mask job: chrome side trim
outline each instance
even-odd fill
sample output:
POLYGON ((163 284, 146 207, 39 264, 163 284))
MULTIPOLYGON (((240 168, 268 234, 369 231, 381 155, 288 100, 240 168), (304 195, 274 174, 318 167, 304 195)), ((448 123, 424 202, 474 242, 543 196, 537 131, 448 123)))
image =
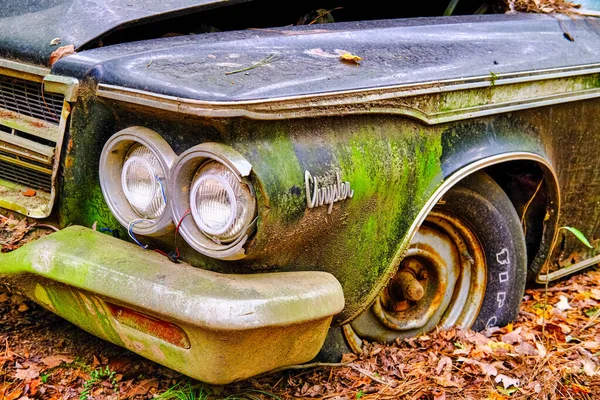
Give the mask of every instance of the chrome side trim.
POLYGON ((34 81, 41 82, 44 76, 50 74, 50 69, 33 65, 4 59, 0 59, 0 75, 4 75, 21 78, 34 81))
POLYGON ((164 95, 100 83, 97 88, 97 96, 185 114, 207 117, 243 117, 268 120, 336 115, 381 113, 403 115, 415 118, 429 124, 436 124, 536 107, 600 97, 600 88, 580 83, 579 87, 560 85, 562 79, 571 78, 571 83, 587 75, 600 74, 600 63, 583 66, 550 69, 531 72, 523 72, 474 77, 458 80, 435 81, 378 88, 362 89, 288 97, 273 98, 249 101, 227 102, 203 101, 164 95), (487 89, 497 95, 486 103, 447 108, 445 93, 487 89), (517 93, 511 93, 512 87, 536 81, 541 87, 536 91, 517 93), (428 96, 430 101, 416 101, 415 97, 428 96))
MULTIPOLYGON (((405 252, 417 231, 430 212, 447 191, 467 176, 480 170, 490 166, 510 161, 520 161, 527 160, 536 162, 544 166, 553 179, 557 191, 555 201, 553 205, 554 213, 554 226, 548 227, 547 232, 552 238, 552 245, 556 241, 557 231, 557 226, 560 207, 560 190, 557 176, 553 167, 547 159, 537 154, 528 152, 511 152, 492 156, 472 163, 464 167, 447 178, 438 188, 428 200, 422 208, 413 222, 404 238, 398 247, 398 250, 385 273, 389 278, 394 274, 404 256, 405 252)), ((349 322, 355 318, 367 307, 372 303, 388 283, 388 279, 382 279, 373 286, 365 301, 364 306, 338 325, 343 325, 349 322)), ((545 262, 549 254, 537 254, 534 263, 545 262)))
POLYGON ((587 268, 596 264, 600 262, 600 254, 591 258, 582 261, 572 265, 559 269, 556 271, 546 274, 539 274, 536 278, 536 283, 543 284, 554 281, 572 274, 587 268))

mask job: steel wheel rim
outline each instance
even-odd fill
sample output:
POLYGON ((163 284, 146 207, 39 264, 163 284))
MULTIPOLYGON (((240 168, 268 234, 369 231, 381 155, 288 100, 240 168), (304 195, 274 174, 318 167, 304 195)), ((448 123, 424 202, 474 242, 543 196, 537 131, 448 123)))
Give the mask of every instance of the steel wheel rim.
POLYGON ((344 325, 343 331, 349 344, 353 351, 360 352, 362 345, 362 338, 373 341, 390 342, 397 338, 404 338, 418 335, 438 327, 445 329, 454 326, 468 328, 474 324, 482 304, 485 293, 487 270, 485 255, 482 244, 467 223, 441 208, 432 210, 414 237, 397 272, 372 305, 351 323, 344 325), (401 299, 405 292, 398 296, 398 287, 404 288, 409 281, 411 287, 418 287, 413 281, 417 280, 423 288, 424 297, 416 301, 401 299), (419 272, 414 261, 423 266, 425 273, 419 272), (412 313, 416 317, 407 321, 406 316, 412 313), (407 269, 413 277, 407 278, 407 269), (396 281, 402 271, 400 283, 396 281))

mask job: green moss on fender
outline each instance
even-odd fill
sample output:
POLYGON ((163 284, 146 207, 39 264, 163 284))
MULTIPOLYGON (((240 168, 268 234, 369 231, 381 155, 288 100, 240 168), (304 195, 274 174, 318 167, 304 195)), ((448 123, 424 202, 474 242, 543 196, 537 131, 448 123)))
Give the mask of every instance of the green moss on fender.
POLYGON ((333 273, 345 288, 346 304, 344 315, 357 312, 380 284, 395 267, 391 262, 398 251, 402 251, 409 227, 422 206, 442 180, 441 160, 442 152, 441 129, 434 127, 426 128, 415 122, 400 118, 363 117, 328 120, 310 120, 261 123, 249 121, 238 126, 239 136, 248 135, 248 141, 236 147, 249 159, 262 191, 260 198, 268 199, 267 208, 261 215, 261 222, 245 265, 255 268, 277 266, 284 269, 320 269, 333 273), (307 209, 304 171, 309 172, 323 184, 334 184, 337 170, 343 181, 349 182, 354 193, 353 197, 335 203, 330 215, 326 206, 307 209))

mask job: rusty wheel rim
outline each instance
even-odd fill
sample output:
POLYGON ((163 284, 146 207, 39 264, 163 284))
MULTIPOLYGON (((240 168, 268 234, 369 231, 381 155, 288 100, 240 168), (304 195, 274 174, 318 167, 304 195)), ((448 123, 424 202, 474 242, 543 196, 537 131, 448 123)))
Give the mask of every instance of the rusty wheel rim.
POLYGON ((343 328, 344 333, 351 349, 359 353, 364 339, 373 341, 390 342, 398 338, 406 338, 430 331, 436 327, 448 328, 452 326, 469 327, 473 325, 479 312, 485 293, 487 271, 484 251, 482 245, 467 223, 445 211, 433 209, 414 237, 397 271, 386 288, 382 291, 372 306, 343 328))

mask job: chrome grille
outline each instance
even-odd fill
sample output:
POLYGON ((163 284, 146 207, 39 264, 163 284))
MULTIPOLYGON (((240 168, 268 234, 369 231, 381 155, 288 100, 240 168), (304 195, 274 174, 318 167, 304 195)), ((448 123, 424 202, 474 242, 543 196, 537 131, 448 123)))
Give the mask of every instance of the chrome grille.
POLYGON ((50 192, 52 187, 52 170, 47 170, 43 164, 29 160, 25 161, 32 166, 40 167, 37 169, 29 168, 6 160, 10 159, 15 160, 15 162, 23 161, 18 156, 0 150, 0 179, 2 179, 22 185, 29 188, 50 192))
POLYGON ((24 79, 6 76, 0 76, 0 107, 24 115, 34 118, 40 119, 53 124, 58 125, 60 120, 63 104, 64 96, 60 94, 44 93, 42 90, 42 83, 30 81, 24 79))

